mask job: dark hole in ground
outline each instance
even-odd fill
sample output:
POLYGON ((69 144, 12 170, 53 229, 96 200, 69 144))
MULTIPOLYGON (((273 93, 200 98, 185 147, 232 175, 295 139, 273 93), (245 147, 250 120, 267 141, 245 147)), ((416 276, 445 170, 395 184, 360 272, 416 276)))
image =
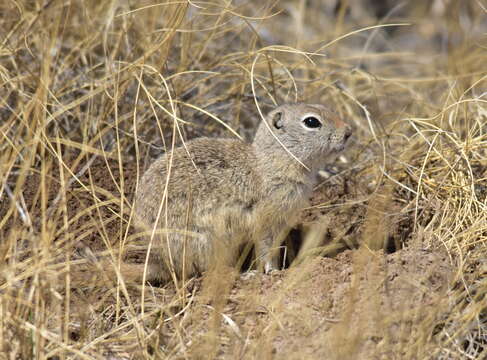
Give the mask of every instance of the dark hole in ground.
POLYGON ((399 250, 397 246, 396 242, 393 237, 389 236, 387 240, 385 246, 385 251, 387 254, 391 254, 399 250))

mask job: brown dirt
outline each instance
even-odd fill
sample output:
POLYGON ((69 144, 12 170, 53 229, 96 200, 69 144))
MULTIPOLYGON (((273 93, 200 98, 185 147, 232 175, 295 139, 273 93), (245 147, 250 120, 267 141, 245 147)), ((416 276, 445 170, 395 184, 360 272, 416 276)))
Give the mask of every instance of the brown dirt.
MULTIPOLYGON (((409 247, 386 256, 381 252, 372 253, 365 250, 341 252, 336 258, 317 258, 293 268, 268 275, 243 276, 237 280, 230 294, 227 304, 221 312, 227 319, 222 320, 220 336, 227 339, 227 344, 216 352, 223 358, 235 358, 239 353, 251 358, 260 358, 266 353, 278 358, 303 359, 351 359, 398 358, 419 351, 416 347, 421 343, 427 348, 436 329, 424 329, 423 317, 431 317, 429 325, 433 324, 447 307, 445 300, 453 266, 445 252, 409 247), (423 340, 424 330, 431 336, 423 340), (262 337, 266 339, 266 343, 261 342, 262 337)), ((204 332, 208 322, 195 324, 188 335, 194 338, 193 353, 209 352, 207 334, 200 339, 193 335, 204 332)), ((208 320, 211 315, 207 311, 204 316, 197 315, 208 320)))

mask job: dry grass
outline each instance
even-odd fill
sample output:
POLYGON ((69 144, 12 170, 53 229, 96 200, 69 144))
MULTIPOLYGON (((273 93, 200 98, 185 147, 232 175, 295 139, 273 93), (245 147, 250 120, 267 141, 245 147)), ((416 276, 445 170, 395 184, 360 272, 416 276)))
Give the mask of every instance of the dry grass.
POLYGON ((0 359, 246 358, 321 358, 482 359, 487 353, 487 129, 486 4, 482 1, 411 1, 387 8, 376 5, 392 2, 230 1, 201 2, 6 0, 0 6, 0 359), (352 187, 334 197, 319 197, 312 210, 319 213, 303 249, 314 257, 301 256, 292 267, 280 273, 242 281, 233 270, 162 287, 130 286, 120 278, 112 283, 101 266, 91 272, 84 284, 72 286, 73 278, 94 256, 107 256, 116 268, 134 239, 132 204, 138 178, 150 162, 164 150, 197 136, 239 136, 249 140, 261 116, 273 104, 296 100, 328 103, 355 128, 354 144, 334 169, 338 172, 318 187, 326 192, 342 183, 352 187), (318 261, 316 253, 331 255, 344 248, 358 248, 352 255, 349 269, 343 259, 318 261), (325 297, 312 306, 302 305, 322 288, 340 300, 327 310, 325 297), (405 246, 412 251, 385 255, 376 249, 397 250, 405 246), (448 266, 432 255, 423 252, 445 254, 448 266))

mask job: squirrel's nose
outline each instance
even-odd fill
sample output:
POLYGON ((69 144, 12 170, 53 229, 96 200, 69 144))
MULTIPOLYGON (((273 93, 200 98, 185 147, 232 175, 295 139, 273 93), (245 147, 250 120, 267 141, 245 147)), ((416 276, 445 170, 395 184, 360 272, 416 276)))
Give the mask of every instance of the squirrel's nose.
POLYGON ((345 142, 349 139, 352 134, 352 130, 350 126, 346 125, 344 129, 344 140, 345 142))

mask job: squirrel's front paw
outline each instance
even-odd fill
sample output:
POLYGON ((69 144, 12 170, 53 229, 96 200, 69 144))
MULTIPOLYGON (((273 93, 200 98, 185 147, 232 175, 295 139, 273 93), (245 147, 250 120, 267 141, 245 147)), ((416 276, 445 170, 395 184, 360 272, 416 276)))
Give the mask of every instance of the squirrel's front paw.
POLYGON ((266 261, 264 265, 264 272, 265 274, 269 274, 273 271, 278 269, 277 268, 273 263, 272 261, 266 261))

